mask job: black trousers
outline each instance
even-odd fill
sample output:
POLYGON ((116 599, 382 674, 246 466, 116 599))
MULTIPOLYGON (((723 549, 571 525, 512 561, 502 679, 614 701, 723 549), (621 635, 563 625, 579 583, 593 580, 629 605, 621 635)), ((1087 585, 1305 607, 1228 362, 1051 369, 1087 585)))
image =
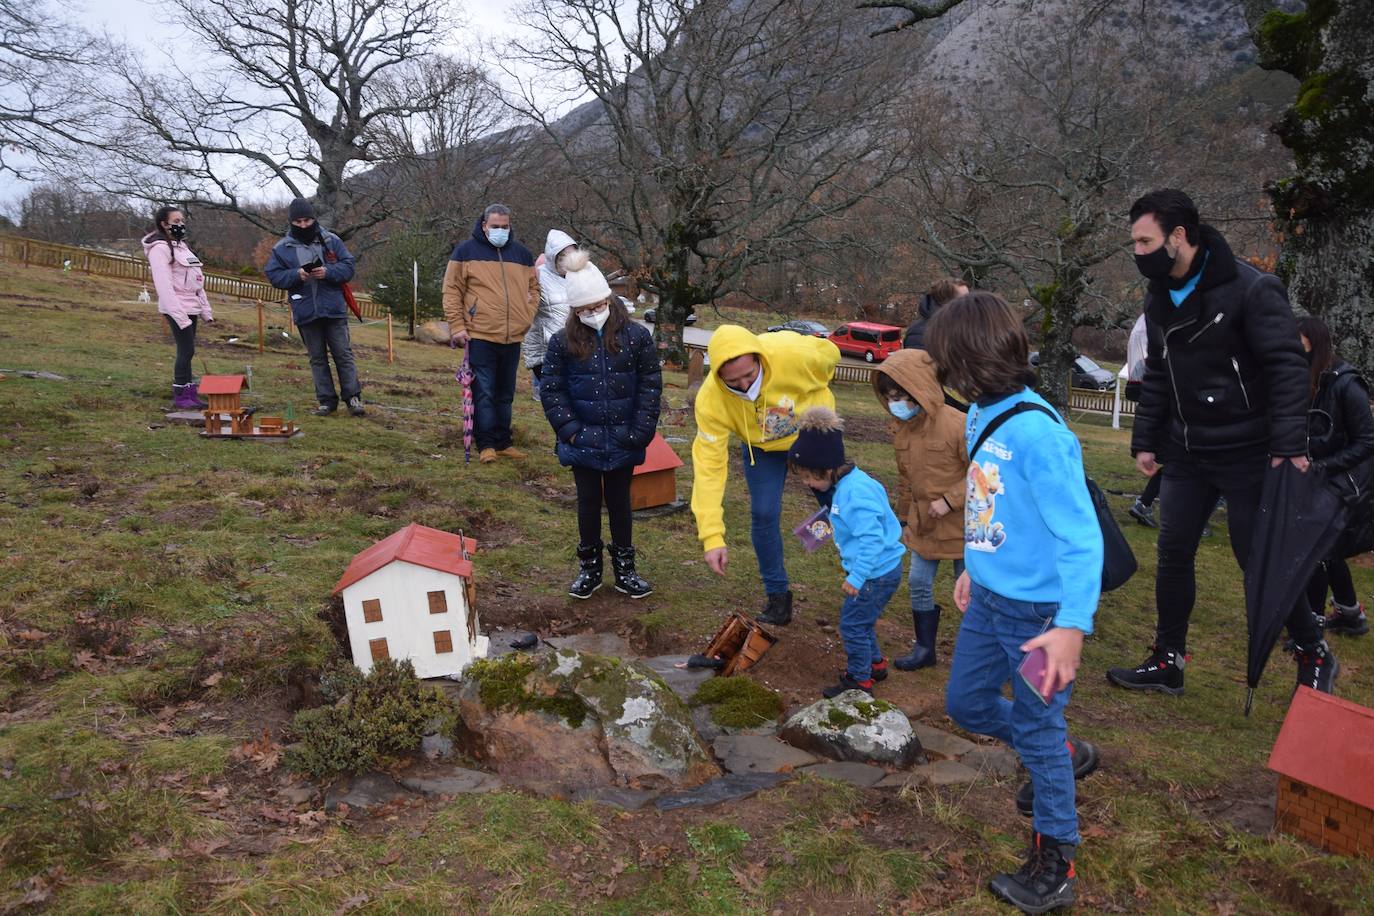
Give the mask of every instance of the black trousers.
POLYGON ((1161 473, 1157 473, 1148 479, 1145 486, 1138 498, 1139 502, 1145 507, 1150 508, 1158 497, 1163 478, 1161 473))
MULTIPOLYGON (((1160 526, 1157 545, 1158 557, 1156 579, 1157 641, 1160 646, 1185 653, 1188 628, 1196 597, 1195 557, 1203 531, 1220 495, 1226 497, 1230 545, 1239 568, 1246 568, 1269 456, 1261 454, 1211 459, 1189 456, 1173 458, 1163 465, 1160 498, 1160 526)), ((1321 639, 1321 631, 1304 594, 1286 620, 1289 633, 1300 646, 1308 646, 1321 639)))
POLYGON ((1339 558, 1331 558, 1319 565, 1308 584, 1308 599, 1310 608, 1313 614, 1324 615, 1327 590, 1329 585, 1331 594, 1336 603, 1344 607, 1354 607, 1359 604, 1350 571, 1345 559, 1339 558))
POLYGON ((174 364, 174 385, 184 385, 192 382, 192 361, 194 354, 198 315, 187 316, 191 323, 184 329, 179 327, 170 315, 164 315, 170 327, 176 346, 176 356, 174 364))
POLYGON ((601 519, 603 501, 609 517, 611 543, 619 547, 632 547, 632 521, 630 491, 634 467, 628 466, 606 472, 576 466, 572 468, 576 487, 579 536, 581 545, 592 545, 601 542, 601 519))

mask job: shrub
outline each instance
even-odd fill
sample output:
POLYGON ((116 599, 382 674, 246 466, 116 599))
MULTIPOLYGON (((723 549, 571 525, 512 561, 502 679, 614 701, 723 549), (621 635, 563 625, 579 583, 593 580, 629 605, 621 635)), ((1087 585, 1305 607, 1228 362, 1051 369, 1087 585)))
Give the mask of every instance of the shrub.
POLYGON ((322 691, 329 697, 337 697, 335 704, 302 711, 295 716, 291 727, 299 743, 287 750, 287 764, 294 770, 319 778, 374 769, 417 748, 430 720, 448 713, 449 703, 434 689, 419 682, 409 661, 385 660, 375 663, 370 673, 363 677, 352 665, 344 664, 327 671, 322 678, 322 691))

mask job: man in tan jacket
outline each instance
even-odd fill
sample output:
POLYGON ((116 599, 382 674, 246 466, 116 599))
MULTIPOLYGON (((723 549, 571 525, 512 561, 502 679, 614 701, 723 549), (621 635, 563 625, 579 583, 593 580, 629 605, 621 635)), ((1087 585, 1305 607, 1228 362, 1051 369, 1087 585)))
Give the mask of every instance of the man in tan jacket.
POLYGON ((512 237, 510 210, 503 204, 490 204, 474 227, 471 237, 455 247, 446 269, 443 288, 444 311, 455 345, 466 347, 473 375, 474 435, 482 464, 494 462, 498 456, 521 459, 525 454, 512 446, 511 419, 521 342, 530 326, 539 301, 539 286, 532 253, 512 237))

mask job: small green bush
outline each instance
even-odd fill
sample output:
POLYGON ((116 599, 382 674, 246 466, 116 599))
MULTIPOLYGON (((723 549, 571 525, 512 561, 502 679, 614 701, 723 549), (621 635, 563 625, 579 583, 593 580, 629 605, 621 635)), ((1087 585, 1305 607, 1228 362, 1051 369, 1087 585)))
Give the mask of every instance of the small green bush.
POLYGON ((724 727, 743 728, 755 727, 776 720, 782 711, 782 700, 779 694, 746 677, 735 676, 731 677, 716 677, 701 684, 690 702, 694 706, 706 705, 711 707, 713 722, 724 727))
POLYGON ((297 713, 291 727, 299 743, 287 751, 287 766, 316 778, 371 770, 418 747, 428 722, 447 713, 450 704, 434 689, 419 682, 410 661, 378 661, 366 677, 333 670, 322 677, 322 689, 327 696, 337 695, 336 703, 297 713))

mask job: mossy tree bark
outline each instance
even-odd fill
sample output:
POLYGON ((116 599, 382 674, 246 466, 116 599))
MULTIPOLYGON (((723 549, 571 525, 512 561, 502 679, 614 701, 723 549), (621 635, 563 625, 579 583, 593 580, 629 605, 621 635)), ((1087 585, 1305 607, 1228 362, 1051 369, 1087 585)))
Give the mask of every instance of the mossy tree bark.
POLYGON ((1342 356, 1360 369, 1366 378, 1374 377, 1374 55, 1374 19, 1365 0, 1313 0, 1300 13, 1268 8, 1272 3, 1252 3, 1248 8, 1262 67, 1288 72, 1302 81, 1293 105, 1273 128, 1280 139, 1293 152, 1297 168, 1294 175, 1268 185, 1283 246, 1278 268, 1296 305, 1327 320, 1342 356))

